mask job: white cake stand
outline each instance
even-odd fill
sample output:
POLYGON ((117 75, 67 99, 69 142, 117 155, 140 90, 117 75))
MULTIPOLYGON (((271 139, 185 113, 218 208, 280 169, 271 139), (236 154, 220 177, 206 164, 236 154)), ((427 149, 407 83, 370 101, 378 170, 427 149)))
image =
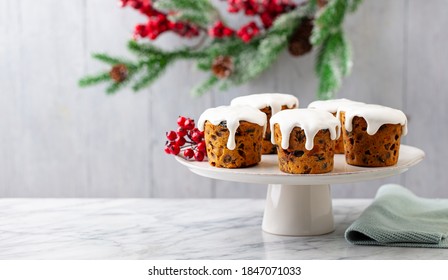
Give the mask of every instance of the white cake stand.
POLYGON ((206 162, 189 161, 179 157, 175 157, 179 162, 189 168, 192 172, 205 177, 222 180, 251 183, 268 184, 268 189, 262 227, 265 232, 281 235, 304 236, 325 234, 334 231, 334 225, 330 187, 331 183, 335 184, 355 182, 377 179, 396 175, 404 172, 421 161, 425 155, 423 151, 411 146, 401 145, 398 163, 392 167, 370 168, 357 167, 346 164, 344 155, 335 155, 334 169, 331 173, 295 175, 281 172, 278 167, 277 155, 263 155, 260 163, 254 167, 237 169, 229 169, 212 167, 206 162))

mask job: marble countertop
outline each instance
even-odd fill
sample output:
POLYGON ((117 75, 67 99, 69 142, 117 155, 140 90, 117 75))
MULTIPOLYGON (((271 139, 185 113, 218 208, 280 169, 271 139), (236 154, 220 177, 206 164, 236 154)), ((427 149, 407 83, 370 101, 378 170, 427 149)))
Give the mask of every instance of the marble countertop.
POLYGON ((355 199, 333 200, 336 230, 331 234, 309 237, 295 237, 277 236, 262 232, 261 227, 264 204, 264 200, 232 199, 225 200, 199 199, 191 200, 165 199, 0 199, 0 259, 448 259, 448 250, 440 249, 430 249, 356 246, 348 244, 344 238, 344 231, 372 201, 355 199))

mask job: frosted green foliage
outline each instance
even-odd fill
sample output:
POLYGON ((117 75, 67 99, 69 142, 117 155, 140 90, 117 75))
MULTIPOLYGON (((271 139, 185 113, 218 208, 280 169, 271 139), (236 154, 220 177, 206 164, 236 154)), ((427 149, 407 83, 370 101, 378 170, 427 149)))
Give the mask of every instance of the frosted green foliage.
POLYGON ((352 63, 352 54, 350 45, 342 30, 342 24, 347 11, 355 11, 361 0, 332 0, 323 8, 317 13, 311 39, 312 44, 320 49, 316 59, 316 73, 319 79, 318 94, 318 99, 329 99, 335 96, 336 91, 340 89, 342 82, 342 78, 350 74, 352 63))
MULTIPOLYGON (((138 91, 149 86, 166 71, 170 64, 181 59, 187 59, 195 61, 198 69, 212 74, 208 78, 197 85, 190 91, 193 96, 199 96, 210 91, 215 87, 224 90, 230 87, 243 84, 253 80, 272 65, 279 55, 288 45, 291 37, 304 18, 314 18, 314 25, 310 41, 314 48, 318 50, 316 59, 315 70, 319 83, 317 95, 319 99, 332 99, 341 86, 343 77, 350 74, 352 62, 351 47, 343 32, 342 26, 346 13, 355 11, 363 0, 329 0, 325 7, 319 8, 316 0, 309 0, 294 10, 279 16, 268 30, 262 30, 260 34, 247 43, 236 36, 219 39, 207 40, 202 47, 187 47, 172 51, 166 51, 157 47, 150 43, 138 43, 132 40, 128 44, 129 50, 137 57, 133 60, 129 60, 111 56, 107 54, 93 54, 94 58, 110 66, 124 64, 128 71, 125 81, 117 82, 110 77, 108 70, 94 75, 86 76, 79 81, 79 86, 88 86, 104 82, 108 84, 106 89, 107 93, 113 93, 126 86, 130 85, 134 91, 138 91), (218 56, 228 56, 233 63, 232 72, 228 77, 220 79, 211 73, 213 64, 218 56)), ((217 10, 212 6, 208 0, 160 0, 153 3, 155 7, 168 13, 173 20, 183 21, 199 25, 202 33, 217 20, 221 18, 217 10)))
MULTIPOLYGON (((222 40, 217 40, 206 50, 209 58, 213 58, 219 55, 226 55, 232 57, 234 65, 232 75, 226 79, 220 80, 216 80, 210 79, 192 90, 192 94, 196 96, 206 92, 206 88, 211 88, 211 85, 219 84, 219 88, 224 90, 232 86, 243 84, 255 78, 268 68, 272 63, 285 48, 291 35, 300 23, 300 15, 296 10, 279 17, 271 28, 264 36, 254 39, 248 44, 244 43, 238 38, 231 39, 226 42, 222 40)), ((208 69, 207 64, 211 65, 212 60, 203 61, 197 65, 201 69, 208 69)))
POLYGON ((341 30, 335 33, 330 35, 320 47, 316 62, 316 73, 319 78, 319 88, 318 97, 321 99, 328 99, 334 97, 335 92, 341 87, 343 76, 349 75, 352 63, 350 46, 341 30))
POLYGON ((323 43, 328 36, 336 30, 340 29, 342 23, 346 12, 347 0, 330 0, 326 6, 317 12, 313 30, 312 35, 310 40, 313 45, 319 45, 323 43))
POLYGON ((364 0, 348 0, 348 8, 350 12, 355 12, 359 6, 362 2, 364 0))
POLYGON ((88 75, 79 80, 79 86, 84 87, 97 84, 101 82, 106 82, 110 80, 110 76, 108 71, 106 72, 102 72, 98 74, 92 75, 88 75))
POLYGON ((208 0, 193 0, 195 1, 187 0, 160 0, 154 3, 154 7, 159 10, 170 11, 177 11, 174 13, 169 15, 170 20, 177 21, 183 21, 199 25, 205 27, 209 24, 216 20, 219 14, 217 10, 210 4, 208 0))

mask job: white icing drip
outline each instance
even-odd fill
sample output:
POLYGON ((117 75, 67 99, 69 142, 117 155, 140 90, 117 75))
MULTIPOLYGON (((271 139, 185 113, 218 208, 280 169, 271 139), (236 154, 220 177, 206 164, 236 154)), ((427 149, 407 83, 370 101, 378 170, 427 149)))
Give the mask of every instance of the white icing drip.
POLYGON ((285 104, 289 108, 298 108, 299 104, 299 100, 294 96, 289 94, 273 93, 261 93, 259 94, 255 94, 234 98, 231 102, 231 106, 240 105, 247 105, 258 109, 262 109, 266 107, 271 107, 271 112, 273 116, 275 114, 280 111, 285 104))
POLYGON ((255 108, 248 106, 220 106, 215 108, 210 108, 203 112, 198 121, 198 129, 204 132, 204 126, 206 121, 208 121, 214 125, 218 125, 225 120, 227 128, 229 131, 229 137, 227 143, 227 149, 234 150, 236 145, 235 140, 235 135, 241 121, 245 121, 257 124, 264 128, 263 135, 265 134, 266 129, 266 125, 267 119, 266 114, 255 108))
MULTIPOLYGON (((340 121, 330 113, 322 110, 312 109, 293 109, 289 110, 285 110, 281 111, 272 117, 271 120, 270 126, 272 133, 274 130, 274 124, 279 124, 282 138, 281 147, 286 150, 289 146, 290 135, 294 127, 299 127, 304 131, 306 138, 305 148, 308 150, 312 150, 314 146, 314 138, 318 131, 326 129, 330 130, 331 139, 335 140, 339 138, 340 128, 340 121)), ((271 142, 275 145, 274 134, 273 132, 271 135, 271 142)))
POLYGON ((339 119, 341 111, 345 112, 345 129, 350 132, 352 129, 352 121, 355 116, 364 118, 367 124, 367 132, 370 136, 376 134, 380 127, 385 124, 398 124, 402 125, 402 134, 403 136, 407 134, 407 117, 402 111, 388 107, 379 105, 371 104, 366 104, 362 105, 354 106, 347 105, 342 106, 338 109, 337 116, 339 119))
POLYGON ((348 99, 343 98, 341 99, 320 100, 318 100, 313 102, 308 105, 308 108, 318 109, 327 111, 331 113, 337 113, 338 109, 340 106, 349 105, 357 105, 366 104, 362 102, 353 101, 348 99))

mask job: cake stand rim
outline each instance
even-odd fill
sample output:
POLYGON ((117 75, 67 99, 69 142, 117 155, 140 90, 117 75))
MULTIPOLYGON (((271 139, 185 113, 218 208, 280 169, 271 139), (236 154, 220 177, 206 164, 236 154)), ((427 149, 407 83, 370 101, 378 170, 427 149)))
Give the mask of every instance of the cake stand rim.
POLYGON ((411 167, 417 164, 423 160, 425 156, 424 151, 416 147, 402 144, 400 147, 400 153, 397 165, 386 167, 362 167, 352 166, 345 163, 344 155, 335 155, 335 167, 333 171, 329 173, 317 174, 289 174, 281 172, 277 167, 272 165, 273 161, 277 155, 263 155, 261 164, 251 167, 234 169, 218 168, 209 165, 207 161, 200 162, 187 160, 179 156, 175 157, 178 162, 185 166, 192 172, 201 176, 219 180, 248 183, 263 184, 313 185, 332 184, 341 184, 372 180, 389 177, 400 174, 407 171, 411 167), (270 166, 263 166, 263 160, 270 162, 270 166), (260 170, 270 171, 268 173, 260 173, 260 170), (349 169, 341 172, 340 170, 349 169))

